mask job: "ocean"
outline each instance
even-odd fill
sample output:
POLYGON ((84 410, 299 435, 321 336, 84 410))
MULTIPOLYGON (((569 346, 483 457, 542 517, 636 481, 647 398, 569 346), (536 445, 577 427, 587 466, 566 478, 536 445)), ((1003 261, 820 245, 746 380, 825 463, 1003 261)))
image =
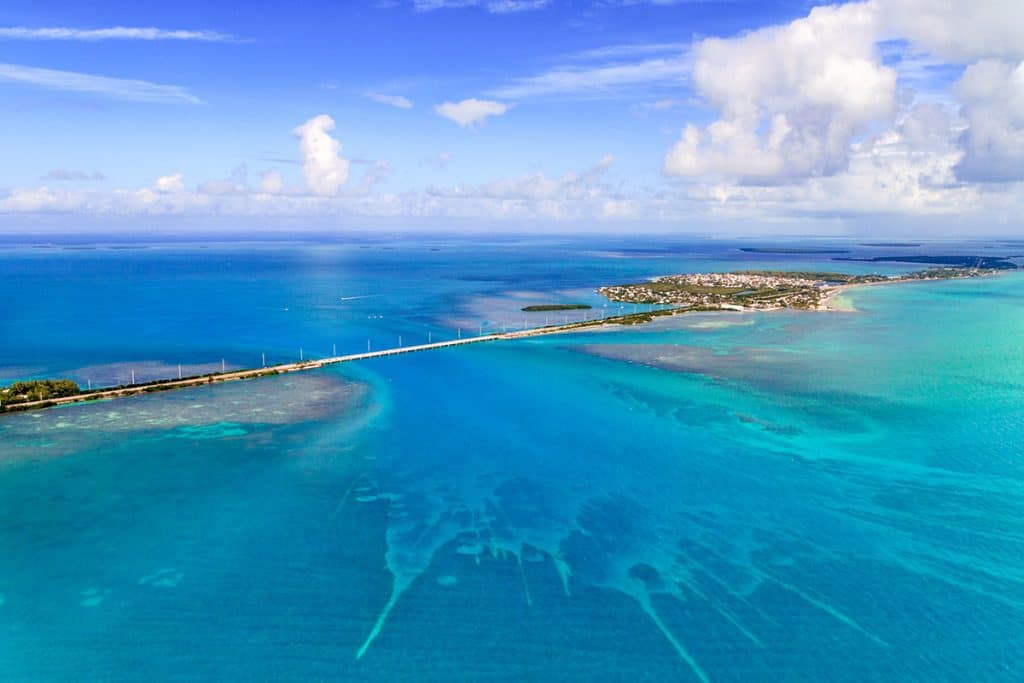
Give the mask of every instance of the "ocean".
MULTIPOLYGON (((14 681, 262 680, 747 681, 1020 681, 1024 668, 1024 274, 1010 272, 985 278, 865 287, 843 294, 851 312, 692 313, 634 326, 488 343, 344 364, 310 372, 0 417, 0 679, 14 681)), ((0 243, 0 383, 31 377, 67 377, 95 387, 186 373, 298 360, 544 324, 554 314, 521 312, 528 303, 585 303, 607 311, 596 287, 673 273, 752 268, 896 273, 924 267, 909 263, 834 260, 907 254, 1017 256, 1011 242, 926 242, 918 246, 864 246, 864 240, 740 240, 580 237, 479 238, 421 235, 413 238, 272 241, 0 243)))

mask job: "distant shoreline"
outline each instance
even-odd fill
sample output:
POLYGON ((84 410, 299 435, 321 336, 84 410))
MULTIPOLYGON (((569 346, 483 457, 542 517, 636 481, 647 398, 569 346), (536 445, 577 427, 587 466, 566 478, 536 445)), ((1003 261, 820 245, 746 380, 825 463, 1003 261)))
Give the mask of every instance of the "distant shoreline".
POLYGON ((962 279, 981 277, 1010 270, 1004 267, 981 267, 942 266, 897 275, 855 274, 824 271, 788 271, 754 270, 724 272, 686 273, 657 277, 645 282, 601 287, 598 292, 611 301, 622 304, 663 305, 700 310, 775 310, 779 309, 824 310, 834 309, 833 301, 835 296, 854 287, 870 284, 893 284, 899 282, 962 279))
POLYGON ((932 282, 957 279, 961 280, 981 278, 997 277, 1015 271, 1007 270, 998 270, 979 274, 969 278, 918 278, 894 279, 886 281, 855 283, 840 285, 833 288, 827 293, 823 301, 824 306, 818 310, 840 312, 856 312, 856 308, 839 308, 832 306, 832 300, 838 296, 857 289, 882 285, 891 285, 916 282, 932 282))

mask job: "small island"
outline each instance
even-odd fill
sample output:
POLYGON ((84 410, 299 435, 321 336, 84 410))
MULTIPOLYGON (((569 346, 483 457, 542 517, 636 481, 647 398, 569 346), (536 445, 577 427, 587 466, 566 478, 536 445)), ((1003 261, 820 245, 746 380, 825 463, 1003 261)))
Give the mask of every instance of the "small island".
POLYGON ((865 262, 876 263, 884 262, 924 264, 949 268, 958 268, 964 270, 984 270, 988 271, 1003 270, 1013 270, 1018 268, 1012 261, 1010 256, 942 255, 933 256, 925 255, 898 255, 896 256, 882 256, 866 258, 837 258, 831 259, 837 261, 865 262))
POLYGON ((912 242, 865 242, 860 244, 860 246, 867 247, 879 247, 894 248, 907 247, 905 248, 914 247, 920 247, 922 243, 912 242))
POLYGON ((11 406, 24 403, 43 401, 77 395, 81 393, 81 388, 75 382, 65 379, 39 380, 17 381, 6 387, 0 388, 0 406, 11 406))
POLYGON ((588 310, 593 307, 587 304, 574 303, 572 304, 541 304, 524 306, 521 310, 525 312, 544 312, 557 311, 580 310, 588 310))
POLYGON ((897 275, 864 274, 860 275, 832 272, 741 271, 722 273, 698 273, 663 276, 647 282, 603 287, 596 290, 612 302, 641 304, 672 305, 676 311, 746 310, 773 310, 785 308, 809 310, 828 310, 830 297, 843 289, 859 285, 908 281, 968 278, 994 274, 1005 267, 972 267, 946 266, 897 275))

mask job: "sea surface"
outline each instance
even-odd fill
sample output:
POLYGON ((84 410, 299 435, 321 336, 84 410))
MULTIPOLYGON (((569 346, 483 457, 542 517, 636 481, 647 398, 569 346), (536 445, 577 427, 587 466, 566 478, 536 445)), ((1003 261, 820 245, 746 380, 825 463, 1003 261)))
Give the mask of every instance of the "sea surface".
MULTIPOLYGON (((0 681, 326 680, 547 681, 1024 681, 1024 270, 981 279, 864 287, 843 295, 850 312, 693 313, 644 325, 467 346, 341 365, 310 372, 0 417, 0 681)), ((590 302, 590 315, 618 312, 594 288, 676 272, 752 268, 901 273, 919 264, 833 260, 904 254, 1019 256, 1024 244, 1008 242, 925 242, 917 246, 863 246, 864 240, 773 240, 421 237, 219 242, 66 240, 0 243, 0 383, 31 377, 68 377, 96 387, 184 374, 333 355, 558 322, 557 314, 520 312, 528 303, 590 302)))

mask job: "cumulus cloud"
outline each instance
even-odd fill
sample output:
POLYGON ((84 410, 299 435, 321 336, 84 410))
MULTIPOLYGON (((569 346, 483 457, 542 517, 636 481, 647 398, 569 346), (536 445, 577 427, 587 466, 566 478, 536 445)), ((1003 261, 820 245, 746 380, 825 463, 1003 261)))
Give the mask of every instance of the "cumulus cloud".
POLYGON ((365 96, 369 99, 377 102, 401 109, 410 109, 414 106, 410 100, 403 96, 383 94, 372 92, 368 92, 365 96))
POLYGON ((1024 58, 1024 12, 1018 0, 872 0, 870 7, 878 16, 881 34, 886 37, 907 39, 919 48, 935 56, 965 63, 987 57, 1024 58))
POLYGON ((280 173, 274 170, 268 170, 261 175, 261 177, 259 189, 261 193, 275 195, 282 193, 284 189, 284 180, 280 173))
MULTIPOLYGON (((991 227, 1009 221, 1001 230, 1015 229, 1024 208, 1020 185, 1003 184, 986 188, 957 182, 952 171, 960 155, 955 143, 959 131, 952 112, 927 107, 916 107, 892 128, 854 145, 847 174, 813 178, 799 184, 768 186, 743 185, 727 181, 676 185, 663 189, 631 189, 607 178, 613 159, 608 155, 584 171, 557 176, 535 173, 478 184, 463 184, 397 192, 355 190, 324 196, 286 190, 274 194, 266 187, 240 194, 208 194, 199 188, 160 193, 151 188, 111 191, 20 189, 0 194, 0 214, 22 215, 69 212, 94 217, 131 216, 303 218, 302 226, 334 224, 335 217, 393 217, 403 227, 411 217, 496 221, 567 222, 590 226, 592 221, 617 221, 634 226, 638 220, 652 225, 751 230, 770 230, 774 223, 792 231, 809 222, 815 229, 870 217, 869 229, 899 224, 923 231, 945 224, 947 230, 962 230, 964 223, 979 220, 991 227)), ((385 161, 367 169, 368 182, 387 170, 385 161)), ((0 225, 17 225, 17 218, 0 219, 0 225)))
MULTIPOLYGON (((562 174, 530 173, 483 182, 389 191, 390 163, 370 160, 357 182, 348 183, 349 160, 343 158, 330 116, 316 116, 296 129, 305 188, 287 187, 280 173, 269 169, 250 187, 244 172, 186 187, 178 172, 142 188, 107 191, 84 185, 53 186, 64 180, 88 180, 86 172, 56 170, 44 178, 51 186, 0 191, 0 213, 76 212, 84 215, 259 216, 375 216, 577 221, 688 221, 703 228, 719 220, 741 225, 780 223, 790 230, 809 217, 838 222, 872 216, 871 226, 918 220, 918 226, 980 224, 997 225, 1001 219, 1018 231, 1024 205, 1024 39, 1017 3, 907 0, 867 0, 859 3, 818 7, 802 19, 729 38, 699 40, 689 49, 678 44, 614 45, 566 56, 560 65, 485 92, 487 98, 437 104, 436 113, 469 128, 508 110, 510 101, 550 95, 627 96, 637 113, 687 111, 698 97, 712 111, 708 119, 692 119, 664 158, 663 171, 689 180, 641 188, 610 180, 611 155, 582 171, 562 174), (693 93, 679 89, 692 82, 693 93)), ((173 87, 112 79, 94 88, 110 96, 149 101, 180 101, 189 94, 173 87)), ((90 75, 42 71, 20 80, 50 87, 91 90, 90 75)), ((423 0, 421 9, 474 5, 498 8, 498 1, 423 0)), ((412 103, 397 95, 366 93, 372 99, 399 108, 412 103)), ((421 163, 443 169, 451 157, 442 153, 421 163)), ((3 69, 29 69, 0 65, 0 80, 19 80, 3 69)), ((279 167, 290 160, 266 159, 279 167)))
POLYGON ((885 227, 897 221, 931 226, 933 221, 967 221, 1020 203, 1020 193, 1009 188, 1000 192, 982 191, 978 186, 959 182, 953 170, 962 154, 956 142, 963 128, 954 111, 941 104, 921 103, 912 106, 897 117, 890 126, 851 145, 850 159, 846 172, 831 176, 810 178, 799 183, 768 186, 743 184, 727 179, 690 184, 679 189, 694 203, 690 207, 711 217, 739 219, 756 217, 758 221, 791 221, 799 219, 855 220, 859 217, 886 216, 885 227))
POLYGON ((666 154, 663 171, 671 175, 697 175, 716 174, 739 177, 749 182, 775 182, 836 174, 846 168, 851 141, 871 124, 892 115, 895 104, 896 72, 880 62, 875 49, 877 26, 873 10, 866 4, 816 7, 808 16, 786 25, 766 28, 732 39, 707 39, 696 45, 693 78, 697 92, 721 113, 718 119, 706 127, 687 125, 680 140, 666 154))
POLYGON ((316 195, 327 196, 335 194, 348 178, 350 161, 341 157, 341 144, 329 134, 335 129, 335 121, 325 113, 310 119, 293 131, 300 140, 300 154, 302 161, 302 173, 308 189, 316 195))
POLYGON ((0 64, 0 80, 57 90, 78 92, 103 96, 122 100, 157 103, 177 103, 200 104, 201 100, 180 86, 155 84, 147 81, 124 79, 67 71, 47 69, 11 64, 0 64))
POLYGON ((183 192, 185 189, 183 181, 183 177, 181 173, 172 173, 158 178, 153 184, 152 189, 156 192, 166 194, 183 192))
POLYGON ((246 165, 242 164, 235 168, 227 178, 223 179, 206 181, 200 184, 197 189, 199 193, 209 195, 241 195, 249 192, 248 181, 248 170, 246 165))
POLYGON ((872 0, 813 9, 807 16, 785 25, 764 28, 735 38, 702 40, 694 48, 693 82, 696 93, 719 114, 709 125, 686 124, 679 140, 666 153, 662 169, 669 175, 734 179, 743 184, 788 184, 847 173, 856 142, 905 115, 904 108, 915 103, 915 90, 931 99, 959 101, 964 129, 959 139, 961 158, 955 164, 955 180, 967 182, 1003 182, 1024 179, 1024 14, 1016 0, 992 0, 980 3, 966 0, 872 0), (881 57, 878 43, 903 46, 898 60, 901 92, 897 93, 897 73, 881 57), (947 86, 963 66, 968 66, 950 91, 947 86))
POLYGON ((445 188, 431 187, 426 191, 432 196, 456 199, 487 199, 531 201, 544 200, 573 201, 602 196, 608 189, 601 181, 615 159, 610 154, 604 156, 595 164, 581 173, 567 173, 560 178, 551 178, 543 173, 528 174, 517 178, 499 180, 478 185, 463 184, 445 188))
POLYGON ((492 116, 500 116, 507 112, 509 106, 501 102, 469 98, 456 103, 445 102, 434 107, 435 112, 439 115, 465 127, 477 124, 492 116))
POLYGON ((8 193, 6 197, 0 200, 0 211, 12 213, 69 212, 80 211, 87 207, 85 197, 82 193, 69 192, 61 190, 52 190, 46 187, 38 188, 17 188, 8 193))
POLYGON ((954 92, 963 104, 962 115, 969 126, 961 138, 965 154, 956 168, 957 177, 965 181, 1002 182, 1024 179, 1024 61, 1015 64, 995 59, 986 59, 970 65, 954 86, 954 92))

